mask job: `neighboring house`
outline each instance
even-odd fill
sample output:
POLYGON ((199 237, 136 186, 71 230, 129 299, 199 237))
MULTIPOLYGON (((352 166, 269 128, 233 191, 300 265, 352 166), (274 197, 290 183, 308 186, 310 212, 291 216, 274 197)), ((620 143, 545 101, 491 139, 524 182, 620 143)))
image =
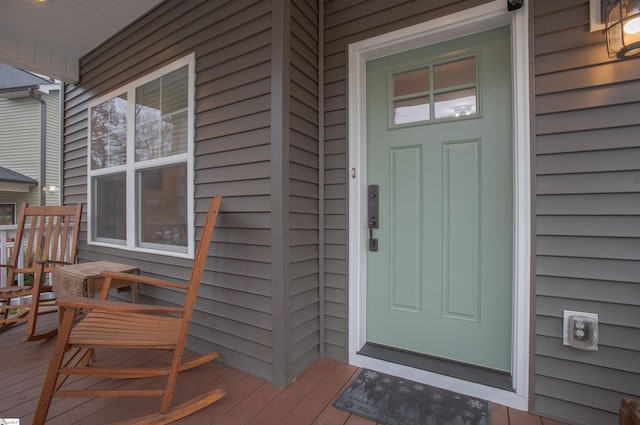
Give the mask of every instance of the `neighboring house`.
POLYGON ((33 187, 38 187, 38 182, 34 179, 6 168, 0 166, 0 193, 8 195, 0 205, 0 225, 11 225, 16 224, 20 198, 20 194, 29 193, 33 187))
MULTIPOLYGON (((194 241, 210 196, 224 194, 221 217, 191 328, 190 349, 198 351, 219 350, 227 364, 279 385, 287 385, 318 357, 328 357, 449 388, 576 424, 617 424, 617 409, 624 396, 640 397, 640 57, 610 60, 602 31, 590 32, 589 0, 534 0, 509 13, 505 1, 471 0, 450 1, 168 0, 80 59, 79 81, 66 85, 64 97, 64 203, 88 202, 87 244, 78 253, 82 261, 105 259, 137 264, 146 273, 187 280, 194 241), (599 350, 587 351, 563 345, 564 311, 598 314, 599 350), (367 198, 379 198, 379 215, 369 230, 367 198), (423 351, 445 361, 410 354, 423 351), (380 185, 378 195, 367 191, 370 184, 380 185)), ((143 291, 148 301, 172 303, 172 291, 143 291)))
POLYGON ((60 169, 61 165, 60 148, 60 84, 14 67, 0 63, 0 166, 4 169, 0 176, 0 205, 15 204, 18 210, 22 202, 28 202, 33 205, 47 204, 52 205, 60 205, 60 169))

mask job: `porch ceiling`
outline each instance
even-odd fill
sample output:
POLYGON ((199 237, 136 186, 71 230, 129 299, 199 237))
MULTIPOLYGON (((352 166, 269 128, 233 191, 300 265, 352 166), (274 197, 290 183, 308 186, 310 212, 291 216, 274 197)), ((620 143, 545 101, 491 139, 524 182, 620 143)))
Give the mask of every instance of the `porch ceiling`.
POLYGON ((0 62, 37 73, 69 82, 77 82, 79 75, 79 59, 103 42, 164 0, 35 0, 3 0, 0 5, 0 62))

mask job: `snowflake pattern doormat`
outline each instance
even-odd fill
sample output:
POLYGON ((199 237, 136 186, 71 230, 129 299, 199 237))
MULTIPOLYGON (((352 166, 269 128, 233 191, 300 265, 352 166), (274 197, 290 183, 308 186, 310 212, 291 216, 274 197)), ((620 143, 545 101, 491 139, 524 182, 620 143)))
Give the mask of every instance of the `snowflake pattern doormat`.
POLYGON ((484 400, 469 397, 445 390, 367 369, 363 369, 355 379, 333 405, 341 409, 387 425, 489 425, 489 403, 484 400))

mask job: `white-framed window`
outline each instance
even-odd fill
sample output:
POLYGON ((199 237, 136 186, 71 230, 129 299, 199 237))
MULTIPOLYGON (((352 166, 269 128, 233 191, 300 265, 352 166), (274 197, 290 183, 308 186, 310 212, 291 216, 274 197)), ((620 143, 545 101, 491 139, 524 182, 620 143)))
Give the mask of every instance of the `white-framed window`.
POLYGON ((193 198, 195 55, 191 54, 88 103, 88 240, 89 244, 190 258, 194 256, 194 202, 193 198))

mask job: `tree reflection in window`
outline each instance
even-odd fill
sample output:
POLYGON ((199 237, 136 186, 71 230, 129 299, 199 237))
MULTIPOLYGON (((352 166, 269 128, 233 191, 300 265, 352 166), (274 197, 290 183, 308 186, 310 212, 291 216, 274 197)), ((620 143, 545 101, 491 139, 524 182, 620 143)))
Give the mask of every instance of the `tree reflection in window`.
POLYGON ((135 161, 141 161, 165 157, 186 152, 187 148, 188 85, 188 70, 186 66, 148 83, 136 89, 135 123, 135 161))
POLYGON ((99 104, 91 108, 91 169, 100 169, 125 164, 126 160, 127 130, 127 95, 125 93, 99 104))

